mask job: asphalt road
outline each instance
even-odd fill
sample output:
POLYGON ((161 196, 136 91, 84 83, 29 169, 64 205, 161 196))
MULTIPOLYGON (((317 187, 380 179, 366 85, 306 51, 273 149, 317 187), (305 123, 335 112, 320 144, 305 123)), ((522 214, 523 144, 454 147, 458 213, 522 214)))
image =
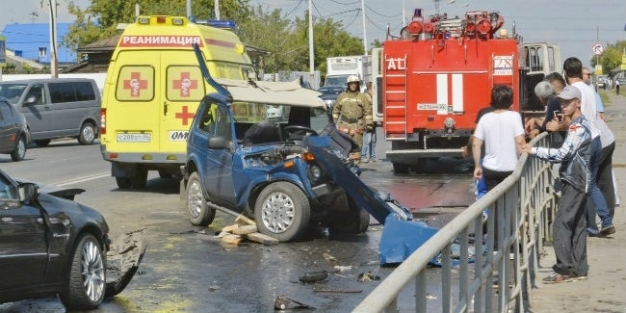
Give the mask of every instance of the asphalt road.
MULTIPOLYGON (((225 246, 212 237, 216 232, 234 221, 234 217, 219 213, 210 228, 193 227, 187 221, 178 192, 178 181, 159 179, 156 173, 151 171, 146 189, 139 191, 124 191, 117 189, 114 179, 109 176, 110 165, 101 158, 98 145, 84 146, 78 145, 75 140, 55 141, 47 148, 29 148, 24 162, 11 162, 9 156, 0 155, 0 167, 11 176, 49 184, 87 189, 77 200, 98 209, 105 217, 111 229, 112 236, 133 230, 146 229, 148 248, 138 274, 124 292, 112 299, 106 301, 97 312, 273 312, 276 296, 283 295, 316 308, 318 312, 349 312, 377 285, 377 281, 357 282, 358 275, 369 272, 383 279, 394 269, 378 266, 378 247, 382 226, 373 223, 367 233, 357 236, 331 237, 324 228, 313 229, 303 241, 269 246, 252 243, 244 243, 237 246, 225 246), (313 284, 300 283, 298 279, 303 273, 326 270, 331 273, 326 280, 313 284)), ((363 165, 362 179, 371 186, 387 192, 432 224, 439 227, 473 201, 471 178, 464 163, 457 160, 445 160, 428 166, 431 174, 393 176, 390 163, 382 161, 363 165)), ((66 312, 56 297, 10 303, 0 305, 0 312, 66 312)), ((383 143, 379 143, 379 157, 383 155, 383 143)), ((413 297, 408 293, 405 297, 410 304, 413 297)))

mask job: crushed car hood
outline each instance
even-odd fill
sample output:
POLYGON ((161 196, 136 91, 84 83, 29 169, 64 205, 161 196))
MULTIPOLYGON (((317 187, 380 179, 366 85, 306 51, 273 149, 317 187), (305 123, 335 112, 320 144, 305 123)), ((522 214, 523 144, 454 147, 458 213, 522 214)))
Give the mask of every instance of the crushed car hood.
POLYGON ((231 95, 234 101, 239 101, 259 103, 282 105, 317 108, 325 109, 325 104, 317 99, 321 93, 317 91, 301 87, 298 81, 286 82, 250 81, 219 78, 214 78, 215 81, 226 88, 231 95))

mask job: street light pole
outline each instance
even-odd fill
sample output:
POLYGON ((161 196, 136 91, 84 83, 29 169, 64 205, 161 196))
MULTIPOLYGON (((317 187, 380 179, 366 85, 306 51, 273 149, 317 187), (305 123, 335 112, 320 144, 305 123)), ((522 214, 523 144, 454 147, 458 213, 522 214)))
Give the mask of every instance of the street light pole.
POLYGON ((361 11, 362 15, 363 33, 363 41, 364 51, 364 55, 368 55, 367 39, 366 30, 366 24, 365 5, 365 0, 361 0, 361 11))
POLYGON ((314 65, 314 42, 313 37, 312 4, 312 0, 308 0, 309 22, 309 57, 310 79, 310 83, 312 87, 317 89, 317 85, 315 80, 314 65))
POLYGON ((49 0, 50 10, 50 58, 51 78, 57 78, 58 76, 57 49, 57 28, 56 24, 57 6, 57 0, 49 0))

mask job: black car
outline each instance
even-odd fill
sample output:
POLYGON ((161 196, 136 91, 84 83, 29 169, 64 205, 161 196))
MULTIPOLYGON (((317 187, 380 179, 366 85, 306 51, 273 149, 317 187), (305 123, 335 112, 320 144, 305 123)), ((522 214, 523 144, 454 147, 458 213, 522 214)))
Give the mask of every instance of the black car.
POLYGON ((11 105, 8 99, 0 97, 0 153, 5 154, 10 154, 13 161, 20 161, 24 159, 30 138, 25 117, 21 112, 11 105))
MULTIPOLYGON (((111 245, 108 235, 109 229, 102 215, 94 209, 73 201, 74 196, 84 191, 80 189, 48 190, 30 182, 16 182, 0 169, 0 303, 47 296, 58 294, 66 309, 93 309, 100 305, 105 297, 112 296, 122 291, 136 271, 145 249, 138 245, 132 256, 124 261, 132 261, 126 264, 114 281, 107 280, 108 271, 115 273, 107 262, 107 253, 111 245)), ((117 255, 111 254, 110 259, 117 259, 117 255)))
POLYGON ((339 86, 322 86, 318 91, 322 93, 319 97, 319 98, 323 100, 329 112, 333 110, 332 109, 339 94, 341 94, 344 90, 344 88, 339 86))

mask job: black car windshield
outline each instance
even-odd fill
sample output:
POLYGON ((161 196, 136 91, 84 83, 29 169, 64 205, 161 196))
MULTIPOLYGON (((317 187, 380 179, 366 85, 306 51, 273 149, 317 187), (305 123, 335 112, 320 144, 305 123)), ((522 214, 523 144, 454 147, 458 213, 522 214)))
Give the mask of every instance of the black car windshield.
POLYGON ((8 180, 4 177, 0 175, 0 200, 4 201, 9 200, 17 200, 18 198, 17 192, 17 188, 8 180))
POLYGON ((27 86, 27 84, 19 84, 3 83, 5 84, 0 84, 0 96, 3 97, 7 98, 12 104, 16 104, 19 100, 24 91, 27 86))

